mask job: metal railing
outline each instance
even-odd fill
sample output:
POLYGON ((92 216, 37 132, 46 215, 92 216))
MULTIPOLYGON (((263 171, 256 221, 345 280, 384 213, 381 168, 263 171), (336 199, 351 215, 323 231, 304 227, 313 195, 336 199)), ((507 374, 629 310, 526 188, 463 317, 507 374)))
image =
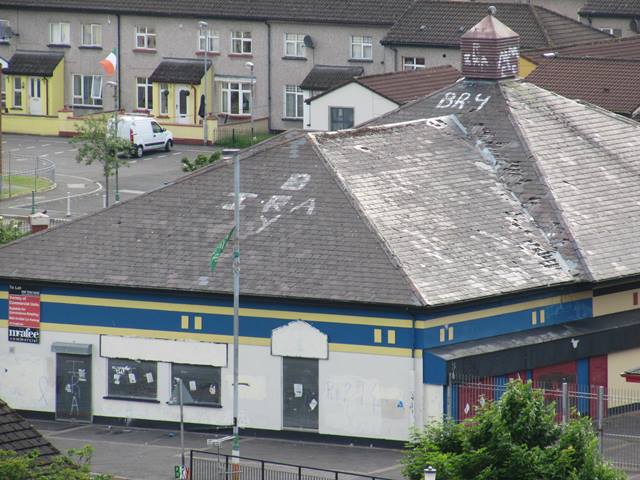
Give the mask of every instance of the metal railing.
MULTIPOLYGON (((0 223, 4 226, 11 226, 17 230, 24 234, 30 233, 31 229, 29 222, 29 218, 25 216, 5 215, 0 215, 0 223)), ((54 228, 69 222, 69 219, 54 218, 50 218, 50 224, 49 228, 54 228)))
MULTIPOLYGON (((553 404, 556 412, 556 422, 563 423, 576 416, 589 416, 593 421, 594 428, 598 434, 601 451, 605 459, 617 467, 630 471, 640 471, 640 384, 637 390, 609 388, 595 385, 578 385, 565 382, 532 381, 533 387, 542 391, 546 405, 553 404)), ((483 378, 458 376, 447 389, 447 415, 455 421, 462 421, 473 417, 481 406, 488 401, 499 400, 507 388, 507 379, 503 377, 493 377, 483 378)))
POLYGON ((5 198, 10 198, 14 196, 23 195, 44 190, 55 184, 55 179, 56 167, 54 162, 42 156, 35 155, 29 156, 20 153, 8 152, 4 152, 3 157, 4 170, 0 178, 0 199, 5 198))
POLYGON ((190 450, 190 480, 389 480, 385 478, 357 473, 311 467, 244 457, 238 457, 238 463, 234 463, 235 457, 224 454, 220 454, 204 451, 190 450))

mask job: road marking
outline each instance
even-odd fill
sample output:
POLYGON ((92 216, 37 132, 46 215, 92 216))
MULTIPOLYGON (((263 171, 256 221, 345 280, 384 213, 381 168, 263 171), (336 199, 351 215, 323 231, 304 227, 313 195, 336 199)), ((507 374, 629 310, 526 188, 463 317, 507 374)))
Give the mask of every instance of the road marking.
POLYGON ((158 158, 164 158, 168 156, 166 155, 162 155, 158 156, 158 158))
POLYGON ((183 153, 181 152, 176 152, 171 155, 175 156, 180 155, 183 153))
POLYGON ((26 149, 33 149, 36 147, 34 146, 30 146, 26 147, 26 149))
POLYGON ((63 154, 65 152, 61 151, 57 151, 59 152, 54 152, 55 155, 63 154))
POLYGON ((145 191, 134 190, 120 189, 119 192, 122 193, 137 195, 139 195, 145 193, 145 191))
POLYGON ((82 183, 71 183, 67 184, 67 187, 71 189, 81 189, 85 188, 86 184, 82 183))
POLYGON ((367 471, 367 476, 374 475, 378 474, 401 468, 404 465, 400 464, 396 464, 388 467, 368 472, 367 471))
POLYGON ((50 145, 48 142, 47 144, 43 144, 42 147, 46 147, 50 145))
POLYGON ((15 148, 13 149, 9 150, 12 152, 20 150, 20 148, 15 148))

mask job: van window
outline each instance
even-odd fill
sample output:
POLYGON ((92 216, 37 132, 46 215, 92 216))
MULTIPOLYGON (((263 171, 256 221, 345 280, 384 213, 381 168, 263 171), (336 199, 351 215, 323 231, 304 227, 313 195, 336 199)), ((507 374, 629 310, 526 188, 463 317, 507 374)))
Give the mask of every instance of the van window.
POLYGON ((162 133, 163 130, 161 126, 155 122, 151 122, 152 128, 154 133, 162 133))

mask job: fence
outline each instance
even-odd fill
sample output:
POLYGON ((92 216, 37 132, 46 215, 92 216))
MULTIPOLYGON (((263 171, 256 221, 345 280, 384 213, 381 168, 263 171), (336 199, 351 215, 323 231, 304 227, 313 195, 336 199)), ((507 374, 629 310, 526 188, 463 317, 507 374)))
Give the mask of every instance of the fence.
MULTIPOLYGON (((31 233, 31 227, 29 223, 29 218, 24 216, 2 215, 0 217, 0 225, 7 226, 13 226, 17 230, 23 234, 31 233)), ((50 224, 49 228, 53 228, 66 223, 70 220, 66 219, 54 218, 50 218, 50 224)))
POLYGON ((191 450, 189 469, 191 473, 190 480, 389 480, 382 477, 370 476, 357 473, 347 472, 295 465, 264 460, 240 457, 238 463, 233 463, 234 457, 227 455, 203 451, 191 450))
POLYGON ((29 194, 34 191, 36 192, 46 190, 55 185, 55 163, 41 156, 29 156, 19 153, 7 152, 3 154, 3 173, 0 177, 0 199, 29 194))
MULTIPOLYGON (((545 403, 554 405, 556 412, 556 422, 561 423, 567 422, 572 416, 589 416, 593 421, 594 428, 598 432, 601 452, 607 460, 617 467, 630 471, 640 471, 640 390, 625 390, 608 388, 603 386, 579 385, 560 382, 549 382, 533 381, 533 386, 543 392, 545 403)), ((475 415, 479 407, 490 401, 499 400, 507 389, 507 379, 503 377, 476 378, 458 376, 447 390, 447 410, 454 421, 462 421, 475 415)))

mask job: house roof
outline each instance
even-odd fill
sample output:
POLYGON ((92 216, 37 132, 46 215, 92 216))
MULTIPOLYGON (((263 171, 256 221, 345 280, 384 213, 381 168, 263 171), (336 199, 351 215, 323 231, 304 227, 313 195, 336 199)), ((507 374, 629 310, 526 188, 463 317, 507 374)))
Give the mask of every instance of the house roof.
POLYGON ((64 54, 56 52, 28 51, 16 51, 8 62, 8 67, 3 69, 3 73, 13 75, 25 75, 47 77, 52 76, 55 69, 59 63, 64 58, 64 54))
POLYGON ((538 64, 548 59, 549 54, 556 56, 591 57, 614 59, 640 60, 640 34, 628 37, 612 38, 602 41, 583 43, 553 48, 546 48, 520 52, 522 56, 535 63, 538 64))
MULTIPOLYGON (((488 3, 449 1, 434 1, 415 1, 388 32, 381 43, 391 45, 437 46, 459 48, 460 36, 486 16, 488 3)), ((591 27, 541 7, 524 4, 498 3, 496 17, 520 35, 520 44, 523 49, 531 49, 590 41, 607 38, 608 35, 591 27)))
POLYGON ((53 10, 63 10, 137 14, 145 12, 163 16, 185 16, 199 18, 237 19, 258 21, 271 20, 281 20, 326 23, 340 23, 376 25, 391 25, 408 6, 412 0, 329 0, 317 1, 281 0, 210 0, 206 1, 176 0, 169 2, 165 0, 141 0, 134 2, 127 0, 0 0, 0 7, 11 7, 53 10))
POLYGON ((318 91, 327 90, 347 82, 354 78, 363 74, 364 70, 362 66, 341 66, 315 65, 300 84, 300 89, 318 91))
POLYGON ((309 103, 351 83, 356 83, 400 105, 414 99, 424 96, 453 83, 461 77, 460 71, 449 65, 428 68, 420 70, 395 72, 365 76, 353 78, 319 94, 307 100, 309 103))
POLYGON ((543 63, 527 77, 527 81, 570 98, 578 99, 589 102, 611 111, 630 116, 640 108, 640 92, 636 86, 640 77, 640 60, 627 60, 581 57, 557 57, 543 63))
MULTIPOLYGON (((153 82, 172 83, 189 84, 196 85, 200 83, 204 74, 204 59, 163 59, 150 76, 149 81, 153 82)), ((207 65, 207 70, 211 68, 210 61, 207 65)))
POLYGON ((58 456, 61 453, 50 443, 26 420, 7 405, 4 401, 0 400, 0 450, 7 450, 14 451, 19 454, 25 454, 37 449, 39 456, 39 461, 43 464, 51 463, 54 457, 58 456))
POLYGON ((640 0, 588 0, 581 10, 579 11, 579 15, 584 16, 592 16, 633 17, 640 16, 640 0))

